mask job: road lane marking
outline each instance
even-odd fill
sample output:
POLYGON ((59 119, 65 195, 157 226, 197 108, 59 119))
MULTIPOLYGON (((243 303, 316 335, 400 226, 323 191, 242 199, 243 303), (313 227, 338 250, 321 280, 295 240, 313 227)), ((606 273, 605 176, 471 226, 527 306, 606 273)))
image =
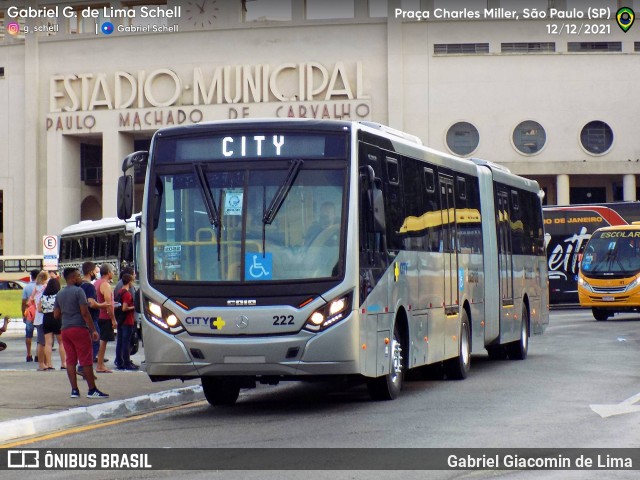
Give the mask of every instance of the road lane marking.
POLYGON ((640 392, 618 404, 600 405, 590 405, 592 410, 603 418, 607 418, 612 416, 621 415, 632 413, 640 412, 640 405, 636 405, 636 403, 640 402, 640 392))
POLYGON ((208 405, 207 401, 199 401, 191 403, 166 408, 155 411, 120 419, 116 419, 67 429, 52 433, 34 437, 0 445, 0 448, 12 448, 20 446, 32 444, 37 442, 49 440, 78 433, 89 431, 100 428, 117 425, 122 423, 144 419, 158 414, 171 412, 192 407, 208 405))

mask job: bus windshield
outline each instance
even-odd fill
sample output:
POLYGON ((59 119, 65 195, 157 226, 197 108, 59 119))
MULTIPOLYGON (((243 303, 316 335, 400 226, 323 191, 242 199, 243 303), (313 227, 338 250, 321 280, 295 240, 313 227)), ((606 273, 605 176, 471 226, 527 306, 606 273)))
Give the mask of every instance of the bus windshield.
POLYGON ((632 275, 640 271, 640 231, 628 230, 620 230, 618 231, 609 231, 595 232, 586 247, 581 266, 582 273, 589 274, 632 275))
POLYGON ((346 178, 346 162, 300 159, 263 161, 258 164, 214 162, 160 166, 156 171, 157 225, 152 234, 152 280, 158 281, 168 280, 190 282, 258 282, 300 279, 318 280, 339 276, 342 270, 339 264, 342 227, 345 223, 343 204, 346 178))

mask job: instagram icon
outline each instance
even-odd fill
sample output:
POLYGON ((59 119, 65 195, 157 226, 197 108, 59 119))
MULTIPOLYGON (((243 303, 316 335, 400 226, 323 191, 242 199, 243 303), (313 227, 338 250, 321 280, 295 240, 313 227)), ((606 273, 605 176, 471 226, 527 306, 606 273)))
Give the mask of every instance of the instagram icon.
POLYGON ((9 34, 14 36, 19 34, 20 32, 20 27, 18 23, 16 22, 11 22, 6 25, 6 30, 9 34))

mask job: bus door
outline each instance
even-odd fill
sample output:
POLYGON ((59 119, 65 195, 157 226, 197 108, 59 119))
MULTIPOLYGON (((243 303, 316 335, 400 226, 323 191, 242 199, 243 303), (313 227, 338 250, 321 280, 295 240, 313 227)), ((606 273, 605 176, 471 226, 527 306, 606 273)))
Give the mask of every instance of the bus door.
POLYGON ((457 230, 455 208, 454 181, 452 177, 440 175, 439 179, 440 185, 440 195, 442 222, 442 248, 444 272, 444 300, 445 312, 446 316, 458 314, 459 293, 458 285, 457 244, 457 230))
POLYGON ((498 240, 500 284, 500 293, 502 306, 513 305, 513 275, 512 254, 511 229, 511 215, 509 203, 509 192, 501 189, 497 191, 497 217, 498 240))

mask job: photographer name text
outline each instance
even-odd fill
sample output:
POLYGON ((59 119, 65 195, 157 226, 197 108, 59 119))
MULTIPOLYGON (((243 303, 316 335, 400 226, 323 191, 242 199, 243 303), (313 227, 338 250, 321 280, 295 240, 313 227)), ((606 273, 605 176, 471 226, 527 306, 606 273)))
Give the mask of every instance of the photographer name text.
POLYGON ((138 9, 128 8, 117 8, 105 6, 98 8, 88 6, 80 8, 70 6, 32 7, 20 7, 12 6, 6 9, 6 13, 9 18, 41 19, 54 18, 92 18, 101 20, 119 18, 181 18, 181 6, 177 6, 168 8, 160 6, 143 6, 138 9))

